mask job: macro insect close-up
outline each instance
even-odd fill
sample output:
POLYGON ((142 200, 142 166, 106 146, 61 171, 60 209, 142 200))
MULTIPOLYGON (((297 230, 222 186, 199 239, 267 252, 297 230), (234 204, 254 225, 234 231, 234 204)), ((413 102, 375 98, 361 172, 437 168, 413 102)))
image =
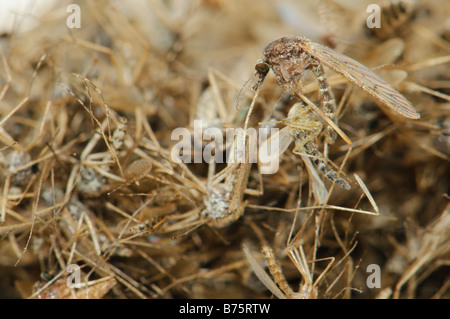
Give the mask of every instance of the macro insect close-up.
MULTIPOLYGON (((322 113, 336 123, 336 104, 333 92, 327 80, 323 65, 328 66, 381 101, 386 106, 407 118, 419 120, 420 116, 412 105, 407 99, 365 66, 356 61, 320 44, 310 42, 306 38, 295 36, 285 36, 273 41, 265 47, 263 60, 259 60, 255 66, 255 73, 242 88, 237 100, 237 107, 241 109, 244 99, 244 95, 249 91, 258 91, 270 69, 274 72, 277 83, 290 94, 300 96, 302 89, 302 77, 307 70, 312 71, 319 84, 319 92, 322 113)), ((322 128, 321 123, 313 119, 306 104, 302 107, 297 104, 289 112, 286 121, 291 135, 297 141, 293 153, 300 154, 302 147, 313 158, 316 165, 322 174, 346 190, 350 189, 349 184, 343 179, 327 164, 327 160, 317 151, 315 140, 322 128)), ((279 150, 282 154, 292 140, 281 133, 275 137, 278 138, 279 150)), ((335 134, 332 128, 328 126, 326 142, 334 142, 335 134)))
MULTIPOLYGON (((271 42, 264 49, 264 58, 256 63, 254 79, 249 80, 247 85, 253 90, 257 90, 264 80, 270 68, 274 73, 278 84, 291 94, 295 94, 301 90, 301 78, 306 70, 312 70, 319 83, 319 91, 321 98, 323 112, 334 119, 336 110, 336 103, 325 74, 323 64, 346 77, 350 81, 378 99, 386 106, 407 118, 419 120, 420 116, 412 105, 406 98, 378 76, 362 64, 325 46, 310 41, 305 38, 297 36, 285 36, 271 42)), ((250 88, 242 88, 243 93, 250 88)))
POLYGON ((316 0, 312 1, 278 0, 150 0, 6 1, 0 1, 0 299, 171 299, 170 306, 157 302, 148 309, 167 311, 167 315, 219 313, 223 306, 209 312, 209 299, 237 299, 235 311, 272 314, 299 309, 295 299, 450 299, 450 279, 448 272, 450 249, 450 56, 450 6, 447 0, 316 0), (288 299, 281 309, 270 299, 288 299), (201 308, 187 299, 200 299, 201 308))

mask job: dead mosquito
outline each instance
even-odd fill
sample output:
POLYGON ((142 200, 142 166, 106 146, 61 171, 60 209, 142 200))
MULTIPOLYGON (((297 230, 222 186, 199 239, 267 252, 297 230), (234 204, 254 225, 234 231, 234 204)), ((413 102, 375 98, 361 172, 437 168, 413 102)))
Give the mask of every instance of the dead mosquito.
MULTIPOLYGON (((243 108, 246 92, 257 92, 271 68, 274 73, 278 84, 285 90, 294 95, 301 93, 301 80, 306 70, 311 70, 319 82, 319 89, 322 111, 336 123, 336 103, 325 74, 323 64, 346 77, 350 81, 378 99, 390 108, 407 118, 416 119, 421 118, 410 102, 401 94, 364 65, 352 59, 325 46, 311 42, 306 38, 298 36, 284 36, 273 41, 266 46, 263 53, 263 59, 259 60, 255 66, 255 74, 244 85, 239 93, 236 103, 237 108, 243 108)), ((328 141, 333 142, 336 135, 329 126, 327 135, 328 141)))
POLYGON ((210 163, 210 169, 208 179, 208 193, 204 201, 205 205, 205 209, 201 213, 208 221, 209 225, 220 228, 228 225, 240 218, 244 212, 246 203, 243 199, 248 182, 251 164, 249 161, 249 151, 247 137, 238 135, 232 146, 232 151, 228 159, 228 163, 226 168, 217 174, 213 176, 215 168, 215 163, 210 163))
MULTIPOLYGON (((319 291, 318 287, 322 280, 329 271, 335 261, 335 257, 328 257, 314 260, 314 263, 324 261, 328 262, 326 267, 318 277, 314 279, 314 273, 310 270, 315 266, 310 266, 302 246, 289 247, 287 252, 289 257, 301 275, 301 280, 297 293, 291 288, 280 266, 275 257, 273 250, 267 245, 262 245, 261 252, 266 260, 267 267, 271 276, 270 276, 259 263, 255 255, 247 244, 243 244, 243 249, 244 253, 248 260, 253 271, 258 278, 274 296, 280 299, 315 299, 319 297, 319 291)), ((334 282, 330 287, 334 286, 334 282)))

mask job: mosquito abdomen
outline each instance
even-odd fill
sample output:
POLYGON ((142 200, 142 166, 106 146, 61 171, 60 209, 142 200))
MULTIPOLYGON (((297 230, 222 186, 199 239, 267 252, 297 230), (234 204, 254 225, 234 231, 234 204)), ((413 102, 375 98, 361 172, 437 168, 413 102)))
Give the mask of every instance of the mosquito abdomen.
POLYGON ((350 185, 342 178, 340 176, 338 172, 328 164, 328 162, 317 150, 309 141, 304 147, 307 153, 312 156, 313 162, 321 173, 330 180, 334 183, 347 190, 350 190, 350 185))

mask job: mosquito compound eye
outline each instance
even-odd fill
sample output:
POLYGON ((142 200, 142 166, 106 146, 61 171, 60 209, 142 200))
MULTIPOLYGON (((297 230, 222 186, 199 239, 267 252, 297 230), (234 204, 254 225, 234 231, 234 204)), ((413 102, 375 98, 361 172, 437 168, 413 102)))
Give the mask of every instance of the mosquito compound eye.
POLYGON ((261 63, 257 63, 255 66, 255 70, 259 73, 265 76, 269 71, 269 65, 263 62, 261 63))

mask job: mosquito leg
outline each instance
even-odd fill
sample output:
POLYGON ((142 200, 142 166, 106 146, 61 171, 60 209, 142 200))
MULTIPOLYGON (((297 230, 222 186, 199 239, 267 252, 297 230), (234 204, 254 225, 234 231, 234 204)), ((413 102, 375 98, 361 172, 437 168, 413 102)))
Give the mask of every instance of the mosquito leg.
MULTIPOLYGON (((322 108, 324 112, 332 119, 334 123, 337 123, 336 112, 336 104, 334 96, 327 79, 322 65, 320 62, 312 58, 311 61, 310 68, 316 77, 318 81, 319 85, 319 95, 322 102, 322 108)), ((331 126, 327 126, 326 137, 326 141, 331 144, 335 141, 336 137, 336 133, 331 126)))

